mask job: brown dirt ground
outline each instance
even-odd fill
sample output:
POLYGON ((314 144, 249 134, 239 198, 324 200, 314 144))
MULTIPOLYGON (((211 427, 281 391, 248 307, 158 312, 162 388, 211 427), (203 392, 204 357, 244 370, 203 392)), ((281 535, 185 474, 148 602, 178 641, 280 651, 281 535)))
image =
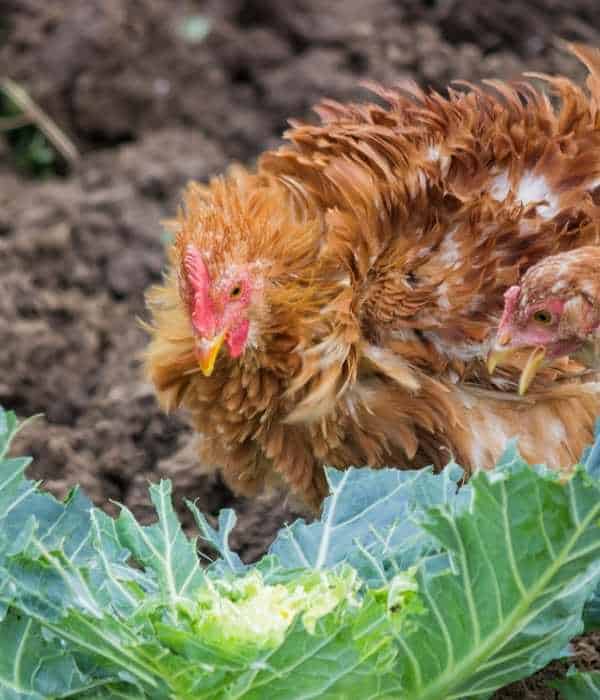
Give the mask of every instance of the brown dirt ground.
MULTIPOLYGON (((308 116, 310 106, 323 95, 347 100, 365 95, 357 83, 366 78, 390 83, 407 76, 441 89, 452 79, 513 78, 525 70, 557 72, 581 79, 582 71, 559 47, 557 38, 600 44, 600 17, 595 0, 208 0, 204 2, 161 0, 62 0, 0 0, 0 73, 18 81, 79 146, 83 157, 67 177, 36 181, 18 176, 6 146, 0 143, 0 403, 24 416, 45 413, 20 439, 20 449, 36 456, 32 473, 60 495, 78 481, 98 505, 113 499, 126 504, 141 518, 150 518, 145 485, 165 475, 173 480, 177 504, 185 495, 213 516, 224 506, 236 507, 240 522, 233 542, 247 561, 261 555, 282 522, 295 518, 298 508, 280 497, 254 502, 234 497, 216 474, 197 465, 191 435, 180 418, 163 416, 140 372, 139 355, 146 339, 135 319, 144 315, 143 290, 159 279, 163 260, 161 219, 173 213, 182 187, 189 178, 204 179, 236 159, 248 162, 278 141, 288 116, 308 116)), ((537 676, 502 691, 495 698, 556 698, 544 683, 566 665, 554 664, 537 676)), ((600 636, 589 636, 574 643, 577 664, 600 669, 600 636)))

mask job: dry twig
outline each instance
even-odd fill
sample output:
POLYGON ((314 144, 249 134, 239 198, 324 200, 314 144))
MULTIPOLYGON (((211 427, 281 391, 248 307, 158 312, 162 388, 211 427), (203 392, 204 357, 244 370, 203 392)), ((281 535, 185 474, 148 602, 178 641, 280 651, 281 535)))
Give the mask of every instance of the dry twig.
POLYGON ((38 127, 58 152, 71 164, 78 160, 79 154, 73 143, 48 115, 44 113, 41 109, 18 84, 8 78, 0 80, 0 87, 16 106, 22 110, 22 114, 15 117, 0 120, 0 130, 9 130, 28 124, 33 124, 38 127))

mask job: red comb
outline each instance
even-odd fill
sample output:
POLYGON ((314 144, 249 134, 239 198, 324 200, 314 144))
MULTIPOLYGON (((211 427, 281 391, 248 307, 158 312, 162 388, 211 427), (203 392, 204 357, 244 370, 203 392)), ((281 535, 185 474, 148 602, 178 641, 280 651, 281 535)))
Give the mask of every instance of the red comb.
POLYGON ((186 249, 183 264, 187 284, 191 287, 192 323, 197 332, 206 337, 211 337, 215 334, 216 320, 212 301, 209 294, 210 282, 210 276, 208 270, 201 254, 194 246, 188 245, 186 249))
POLYGON ((195 292, 201 291, 207 291, 210 283, 210 277, 204 261, 199 251, 193 245, 188 245, 186 248, 183 264, 186 276, 188 281, 193 287, 195 292))

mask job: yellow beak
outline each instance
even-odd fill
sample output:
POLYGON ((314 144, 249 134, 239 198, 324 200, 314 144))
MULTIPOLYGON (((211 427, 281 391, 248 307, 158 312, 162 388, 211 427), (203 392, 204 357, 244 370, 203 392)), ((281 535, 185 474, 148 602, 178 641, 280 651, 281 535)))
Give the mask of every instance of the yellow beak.
POLYGON ((533 350, 528 359, 526 365, 521 374, 519 385, 519 395, 523 396, 527 391, 537 372, 542 365, 545 359, 546 351, 543 347, 538 347, 533 350))
MULTIPOLYGON (((545 361, 546 352, 543 347, 535 347, 529 356, 520 376, 518 394, 523 396, 527 391, 538 371, 545 361)), ((488 356, 486 365, 490 376, 494 372, 497 366, 507 361, 513 355, 523 349, 519 348, 511 348, 495 347, 488 356)))
POLYGON ((488 372, 491 376, 493 374, 497 366, 504 363, 515 351, 511 348, 506 348, 496 347, 491 350, 488 356, 486 364, 488 372))
POLYGON ((197 341, 196 348, 196 356, 201 370, 205 377, 210 376, 213 372, 217 357, 224 341, 225 337, 225 332, 211 339, 201 338, 197 341))
POLYGON ((487 368, 490 375, 492 375, 498 365, 502 363, 515 353, 515 348, 506 347, 511 341, 511 337, 510 332, 504 330, 499 336, 494 347, 490 352, 487 359, 487 368))

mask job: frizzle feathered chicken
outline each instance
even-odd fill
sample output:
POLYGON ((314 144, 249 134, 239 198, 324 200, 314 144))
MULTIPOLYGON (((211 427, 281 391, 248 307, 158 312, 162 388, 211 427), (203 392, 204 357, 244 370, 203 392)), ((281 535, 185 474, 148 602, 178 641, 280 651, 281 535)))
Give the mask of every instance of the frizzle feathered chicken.
POLYGON ((317 110, 323 123, 316 126, 295 123, 286 135, 291 143, 261 156, 256 172, 237 167, 205 187, 191 184, 176 225, 167 280, 149 294, 153 337, 147 353, 147 370, 166 409, 185 406, 202 437, 202 460, 221 467, 226 478, 237 492, 255 493, 277 474, 309 503, 318 503, 324 492, 323 465, 441 466, 452 456, 469 470, 491 466, 510 436, 517 435, 525 458, 557 468, 573 463, 592 436, 592 426, 600 405, 595 385, 569 380, 574 371, 569 364, 540 371, 534 389, 524 400, 515 395, 520 369, 510 366, 490 377, 485 364, 502 310, 504 293, 531 265, 552 254, 600 242, 600 208, 596 194, 600 176, 600 52, 582 47, 572 48, 589 69, 588 92, 564 78, 542 78, 555 95, 556 104, 529 83, 488 82, 489 91, 468 85, 466 93, 450 90, 447 98, 407 84, 397 90, 373 89, 388 105, 322 103, 317 110))
POLYGON ((518 285, 512 286, 505 294, 505 306, 497 334, 497 339, 488 358, 488 368, 492 372, 498 364, 509 362, 518 352, 528 352, 528 358, 520 379, 519 392, 524 395, 540 368, 568 355, 590 369, 600 370, 600 246, 584 246, 545 258, 528 270, 519 281, 518 285))

